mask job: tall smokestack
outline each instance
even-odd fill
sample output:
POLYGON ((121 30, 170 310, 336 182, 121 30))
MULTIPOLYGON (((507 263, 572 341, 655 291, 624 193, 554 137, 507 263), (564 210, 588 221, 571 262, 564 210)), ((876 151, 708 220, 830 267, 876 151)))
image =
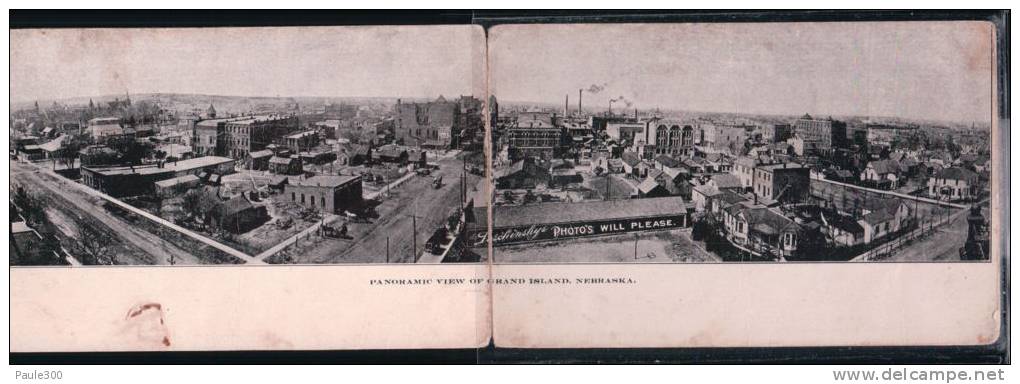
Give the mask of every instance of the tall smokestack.
POLYGON ((569 114, 569 95, 568 93, 565 97, 564 111, 563 113, 564 117, 567 117, 569 114))
POLYGON ((578 109, 578 114, 581 115, 583 114, 582 100, 583 98, 583 89, 579 89, 578 109))

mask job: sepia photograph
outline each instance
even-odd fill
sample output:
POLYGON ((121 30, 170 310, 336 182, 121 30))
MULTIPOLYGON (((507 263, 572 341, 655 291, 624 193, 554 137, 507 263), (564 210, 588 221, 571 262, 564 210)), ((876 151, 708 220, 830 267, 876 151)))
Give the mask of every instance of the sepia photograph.
POLYGON ((484 230, 486 223, 472 216, 477 199, 484 196, 486 110, 483 31, 475 26, 135 29, 23 29, 10 31, 10 156, 11 266, 177 265, 219 265, 479 262, 486 258, 485 250, 463 246, 467 228, 484 230))
POLYGON ((489 31, 490 88, 495 99, 492 132, 492 256, 494 263, 710 263, 739 262, 923 262, 989 260, 993 75, 992 28, 980 22, 874 23, 794 23, 501 25, 489 31))

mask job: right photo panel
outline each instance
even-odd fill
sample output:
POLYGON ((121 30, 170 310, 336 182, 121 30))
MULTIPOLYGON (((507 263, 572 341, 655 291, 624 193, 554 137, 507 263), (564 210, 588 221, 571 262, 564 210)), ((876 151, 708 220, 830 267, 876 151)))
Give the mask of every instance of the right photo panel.
POLYGON ((978 22, 852 23, 603 24, 499 25, 489 32, 492 202, 490 235, 492 262, 499 264, 876 262, 959 262, 988 260, 992 185, 991 127, 994 114, 992 27, 978 22))

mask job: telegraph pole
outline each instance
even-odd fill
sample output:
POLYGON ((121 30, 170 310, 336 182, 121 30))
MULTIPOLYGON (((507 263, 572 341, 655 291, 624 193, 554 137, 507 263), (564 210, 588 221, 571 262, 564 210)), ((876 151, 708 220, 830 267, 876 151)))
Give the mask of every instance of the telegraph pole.
POLYGON ((417 262, 417 248, 416 221, 416 217, 415 215, 411 215, 412 221, 413 239, 412 258, 413 262, 417 262))
MULTIPOLYGON (((611 175, 608 171, 608 169, 607 170, 607 173, 605 177, 606 183, 606 196, 605 200, 611 200, 610 191, 611 175)), ((607 168, 608 168, 608 163, 607 161, 607 168)))
POLYGON ((412 231, 413 235, 412 242, 412 262, 417 262, 417 233, 416 229, 417 209, 417 200, 415 200, 413 204, 414 204, 413 210, 411 215, 409 215, 412 219, 412 231))
POLYGON ((461 208, 463 209, 465 205, 466 195, 466 156, 462 158, 463 162, 461 178, 460 195, 461 199, 461 208))
POLYGON ((172 252, 167 252, 166 242, 162 240, 160 244, 162 249, 165 253, 169 253, 169 257, 167 260, 171 266, 175 265, 175 256, 172 252))
POLYGON ((638 243, 639 239, 638 235, 635 235, 634 248, 634 260, 637 260, 638 258, 637 254, 638 252, 638 243))

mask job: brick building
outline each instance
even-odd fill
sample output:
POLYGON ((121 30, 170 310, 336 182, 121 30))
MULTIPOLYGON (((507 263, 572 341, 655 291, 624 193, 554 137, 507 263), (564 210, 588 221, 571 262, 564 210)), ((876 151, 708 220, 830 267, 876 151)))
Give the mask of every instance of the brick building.
POLYGON ((434 101, 419 103, 403 103, 399 98, 396 107, 395 137, 398 142, 407 145, 415 145, 439 148, 448 148, 457 144, 456 140, 459 135, 460 106, 456 103, 448 101, 441 96, 434 101))
POLYGON ((261 115, 257 116, 250 116, 228 121, 224 124, 223 147, 224 154, 236 159, 243 159, 251 152, 260 151, 279 137, 286 135, 298 129, 299 125, 297 116, 291 115, 261 115))
POLYGON ((528 157, 532 157, 543 160, 550 160, 559 152, 563 135, 562 130, 553 124, 552 114, 536 112, 519 113, 517 122, 508 129, 506 135, 510 161, 517 161, 528 157))
POLYGON ((302 180, 291 180, 285 187, 284 196, 305 207, 321 210, 328 213, 340 213, 347 209, 356 207, 362 203, 362 180, 361 176, 320 175, 302 180))
POLYGON ((780 202, 803 202, 810 193, 810 168, 793 163, 783 163, 781 164, 760 165, 755 168, 753 189, 756 197, 769 201, 780 202))
POLYGON ((806 114, 795 121, 793 125, 793 130, 796 135, 805 142, 806 154, 817 155, 823 153, 829 153, 834 147, 843 148, 847 147, 847 138, 846 123, 834 120, 831 117, 826 119, 818 119, 814 118, 808 114, 806 114), (821 153, 811 153, 812 151, 821 153))

